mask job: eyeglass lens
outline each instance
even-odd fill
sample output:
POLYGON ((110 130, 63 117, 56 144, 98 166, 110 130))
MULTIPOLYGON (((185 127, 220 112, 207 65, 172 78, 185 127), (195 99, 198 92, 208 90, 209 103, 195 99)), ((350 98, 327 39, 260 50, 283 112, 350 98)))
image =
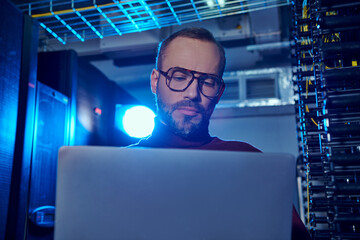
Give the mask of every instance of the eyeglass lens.
MULTIPOLYGON (((178 90, 180 91, 184 90, 191 84, 191 80, 192 80, 194 76, 193 73, 184 69, 175 69, 171 71, 168 74, 170 77, 169 87, 174 90, 178 90)), ((221 81, 215 76, 204 74, 203 74, 198 77, 197 78, 199 82, 199 86, 200 90, 205 96, 212 97, 217 95, 221 85, 221 81)))

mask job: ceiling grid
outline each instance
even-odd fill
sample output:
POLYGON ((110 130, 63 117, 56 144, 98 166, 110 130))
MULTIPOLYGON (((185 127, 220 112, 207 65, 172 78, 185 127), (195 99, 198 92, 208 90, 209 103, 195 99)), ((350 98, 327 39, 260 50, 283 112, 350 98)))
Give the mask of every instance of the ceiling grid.
POLYGON ((63 44, 68 42, 85 41, 91 39, 124 34, 143 31, 175 25, 181 25, 186 23, 203 21, 204 20, 217 18, 286 5, 290 4, 289 0, 190 0, 186 1, 180 0, 167 0, 163 1, 153 0, 129 0, 125 1, 113 0, 52 0, 40 1, 34 0, 33 2, 17 5, 21 10, 39 21, 41 27, 39 39, 43 40, 55 38, 63 44))

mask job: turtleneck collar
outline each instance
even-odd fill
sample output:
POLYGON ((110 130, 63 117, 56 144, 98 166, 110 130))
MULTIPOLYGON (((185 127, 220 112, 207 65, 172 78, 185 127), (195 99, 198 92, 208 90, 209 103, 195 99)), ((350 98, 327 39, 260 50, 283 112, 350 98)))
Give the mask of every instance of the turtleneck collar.
POLYGON ((146 139, 141 140, 138 145, 139 146, 149 147, 172 148, 190 148, 199 147, 212 141, 214 139, 207 133, 203 136, 199 136, 195 139, 188 139, 181 136, 177 135, 173 132, 171 128, 161 122, 158 117, 155 120, 155 128, 151 136, 146 139))

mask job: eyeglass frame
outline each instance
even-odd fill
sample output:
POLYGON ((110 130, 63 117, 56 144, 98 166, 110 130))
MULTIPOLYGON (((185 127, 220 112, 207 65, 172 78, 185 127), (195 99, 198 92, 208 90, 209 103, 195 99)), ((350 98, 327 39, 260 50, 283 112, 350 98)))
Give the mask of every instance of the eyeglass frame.
POLYGON ((208 98, 215 98, 219 96, 222 92, 225 86, 224 80, 218 76, 214 74, 205 73, 187 69, 179 67, 171 67, 165 72, 159 69, 158 68, 159 73, 163 75, 166 79, 166 84, 169 89, 175 92, 182 92, 186 91, 191 84, 192 84, 195 79, 197 79, 199 84, 198 83, 198 88, 202 95, 203 95, 208 98), (192 78, 189 82, 187 86, 182 90, 174 89, 170 87, 171 77, 168 75, 169 71, 173 70, 174 69, 185 70, 185 71, 190 73, 192 74, 192 78), (211 76, 216 78, 220 80, 220 83, 219 88, 215 96, 209 96, 205 95, 202 91, 202 89, 200 86, 199 78, 204 75, 207 76, 211 76), (199 74, 198 78, 197 76, 196 78, 195 74, 199 74))

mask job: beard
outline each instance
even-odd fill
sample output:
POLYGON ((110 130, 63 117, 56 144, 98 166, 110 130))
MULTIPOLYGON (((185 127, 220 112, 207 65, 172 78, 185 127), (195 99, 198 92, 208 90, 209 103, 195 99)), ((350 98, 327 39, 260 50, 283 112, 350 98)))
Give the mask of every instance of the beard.
POLYGON ((212 101, 207 110, 200 104, 190 100, 183 100, 171 105, 167 105, 162 99, 160 93, 156 97, 156 101, 158 112, 158 114, 163 122, 176 134, 184 138, 198 139, 208 135, 208 131, 209 121, 215 105, 212 101), (190 107, 195 108, 200 116, 200 119, 197 119, 198 116, 194 116, 184 115, 178 119, 174 119, 173 112, 179 108, 184 107, 190 107))

